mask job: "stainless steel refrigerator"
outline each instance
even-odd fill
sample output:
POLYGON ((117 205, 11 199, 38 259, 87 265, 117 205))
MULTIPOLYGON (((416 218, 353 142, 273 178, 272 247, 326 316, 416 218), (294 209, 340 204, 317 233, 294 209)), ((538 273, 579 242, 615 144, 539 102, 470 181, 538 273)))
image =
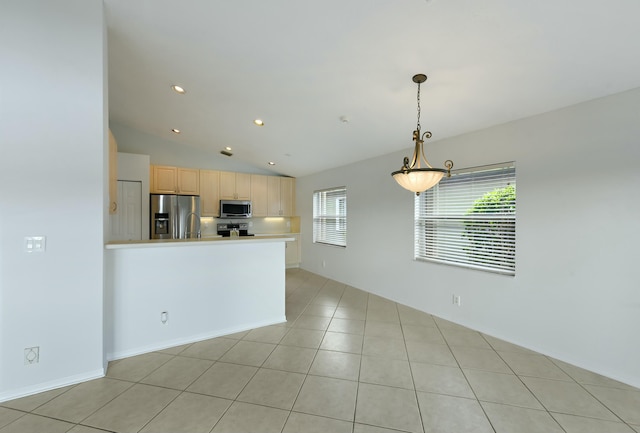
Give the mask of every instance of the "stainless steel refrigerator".
POLYGON ((180 195, 150 194, 150 239, 180 239, 199 238, 201 234, 200 207, 200 196, 180 195))

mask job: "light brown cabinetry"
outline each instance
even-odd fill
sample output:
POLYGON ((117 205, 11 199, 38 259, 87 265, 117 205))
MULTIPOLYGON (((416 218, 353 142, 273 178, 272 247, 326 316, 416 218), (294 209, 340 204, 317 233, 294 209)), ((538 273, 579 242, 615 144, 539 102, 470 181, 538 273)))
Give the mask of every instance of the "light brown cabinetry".
POLYGON ((117 212, 118 188, 117 154, 118 152, 116 140, 111 131, 109 129, 109 214, 114 214, 117 212))
POLYGON ((151 192, 159 194, 171 194, 194 195, 200 195, 200 190, 199 185, 200 181, 198 169, 183 168, 179 167, 151 165, 151 192))
POLYGON ((268 201, 268 216, 293 216, 294 212, 294 193, 295 187, 294 178, 284 177, 268 176, 268 189, 267 193, 268 201))
POLYGON ((201 212, 201 216, 208 216, 217 217, 220 215, 219 190, 219 171, 209 170, 200 170, 200 192, 201 212))
POLYGON ((253 217, 263 217, 268 216, 268 196, 267 192, 269 176, 251 174, 251 190, 252 212, 253 217))
POLYGON ((220 185, 219 189, 220 195, 220 199, 226 199, 249 200, 251 199, 251 174, 244 173, 226 172, 222 171, 220 174, 220 185))

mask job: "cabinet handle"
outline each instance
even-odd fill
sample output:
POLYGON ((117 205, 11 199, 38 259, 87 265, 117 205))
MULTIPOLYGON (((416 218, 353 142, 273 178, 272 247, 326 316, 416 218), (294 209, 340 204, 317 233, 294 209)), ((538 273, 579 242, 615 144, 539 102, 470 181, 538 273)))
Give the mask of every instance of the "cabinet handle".
POLYGON ((117 211, 117 202, 112 202, 112 211, 115 212, 117 211))

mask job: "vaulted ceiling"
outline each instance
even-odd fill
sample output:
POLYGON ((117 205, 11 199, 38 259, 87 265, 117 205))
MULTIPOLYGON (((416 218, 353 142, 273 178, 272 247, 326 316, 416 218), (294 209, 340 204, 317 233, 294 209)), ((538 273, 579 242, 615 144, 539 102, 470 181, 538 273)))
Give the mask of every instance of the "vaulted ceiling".
POLYGON ((108 30, 110 120, 174 142, 177 147, 210 151, 213 158, 227 158, 218 152, 228 145, 237 160, 267 170, 267 161, 274 161, 273 172, 297 177, 411 147, 411 134, 416 125, 416 86, 410 79, 416 72, 429 75, 421 91, 422 127, 434 134, 427 146, 438 146, 438 140, 548 111, 640 86, 640 38, 637 33, 640 4, 637 0, 483 0, 175 0, 104 0, 108 30), (170 89, 174 83, 183 86, 187 92, 181 96, 170 89), (252 120, 260 117, 266 124, 258 128, 252 120))

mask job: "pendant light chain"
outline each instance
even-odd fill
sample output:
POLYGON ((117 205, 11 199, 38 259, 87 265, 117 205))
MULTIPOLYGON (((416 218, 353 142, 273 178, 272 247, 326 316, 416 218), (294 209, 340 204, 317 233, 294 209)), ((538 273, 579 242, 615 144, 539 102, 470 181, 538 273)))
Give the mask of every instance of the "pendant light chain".
POLYGON ((418 83, 417 100, 417 130, 419 131, 421 130, 420 119, 421 112, 420 99, 420 83, 418 83))

